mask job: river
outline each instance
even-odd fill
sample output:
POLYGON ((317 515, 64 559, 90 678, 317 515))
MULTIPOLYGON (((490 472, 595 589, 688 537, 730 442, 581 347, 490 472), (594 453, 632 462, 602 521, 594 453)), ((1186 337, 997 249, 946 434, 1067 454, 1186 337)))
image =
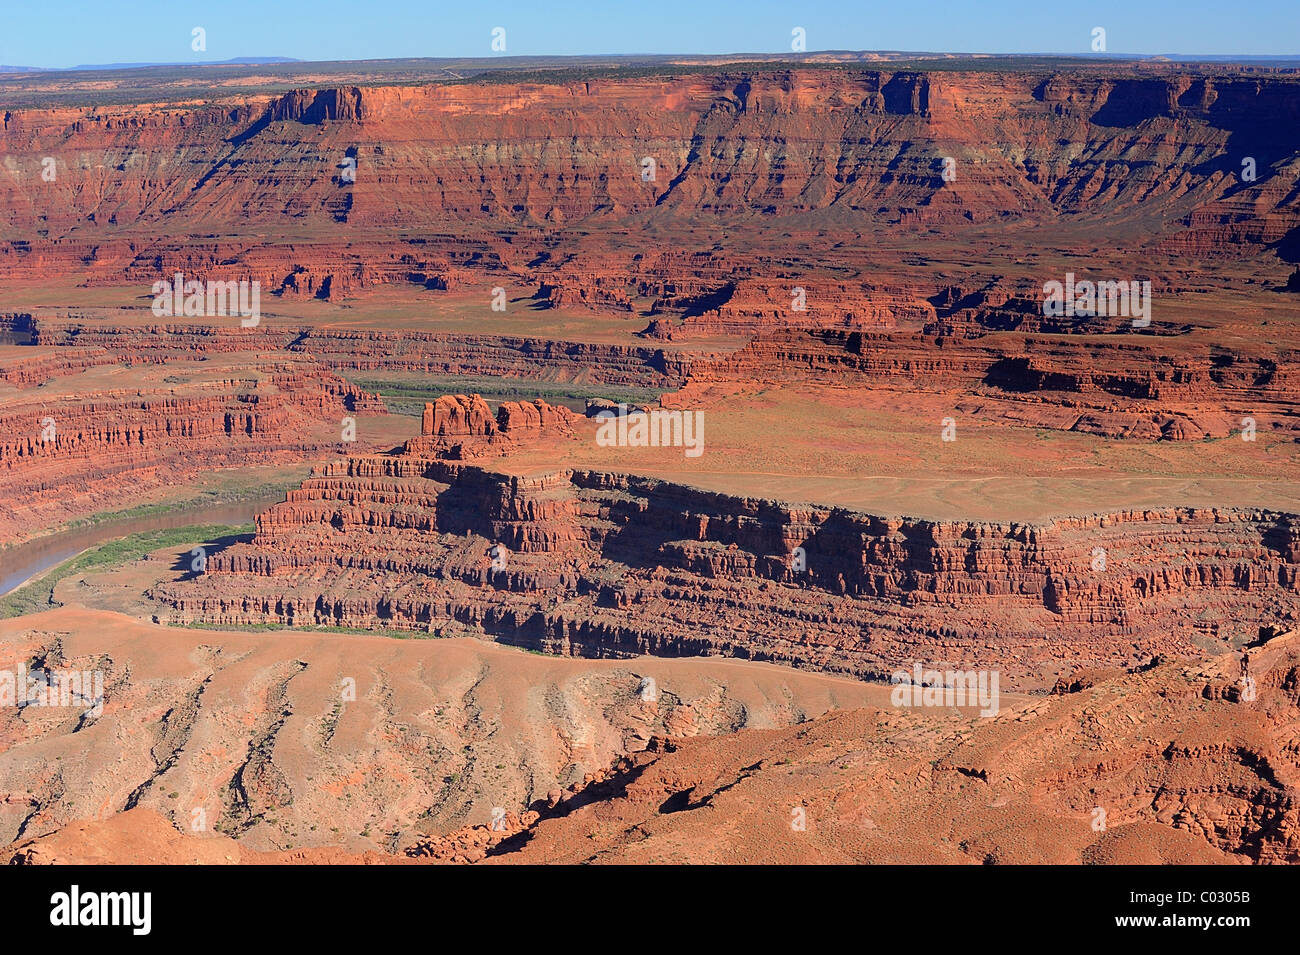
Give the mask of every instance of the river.
POLYGON ((256 499, 244 502, 192 506, 161 514, 121 519, 52 534, 0 551, 0 596, 10 593, 35 576, 95 546, 141 532, 170 529, 195 524, 237 525, 251 523, 256 514, 283 499, 283 493, 272 497, 256 499))

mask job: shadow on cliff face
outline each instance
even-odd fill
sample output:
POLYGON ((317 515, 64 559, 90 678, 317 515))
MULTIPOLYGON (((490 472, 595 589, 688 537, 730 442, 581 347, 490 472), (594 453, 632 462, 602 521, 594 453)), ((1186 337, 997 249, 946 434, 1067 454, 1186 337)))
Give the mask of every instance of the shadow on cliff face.
MULTIPOLYGON (((1276 249, 1279 256, 1284 262, 1293 263, 1300 263, 1300 226, 1288 231, 1277 244, 1276 249)), ((1300 292, 1300 269, 1297 269, 1295 274, 1290 276, 1284 288, 1289 292, 1300 292)))
POLYGON ((1029 359, 1024 357, 1008 357, 996 360, 988 369, 983 380, 983 384, 1005 391, 1017 393, 1028 393, 1038 391, 1041 386, 1041 376, 1032 369, 1029 359))
POLYGON ((1262 532, 1261 541, 1264 546, 1275 552, 1284 560, 1290 562, 1300 560, 1300 517, 1280 513, 1272 526, 1262 532))
POLYGON ((782 523, 777 507, 766 506, 755 515, 760 519, 751 524, 737 521, 728 511, 730 501, 725 496, 666 486, 642 498, 612 502, 607 515, 614 526, 598 543, 600 557, 629 567, 647 570, 668 566, 701 572, 699 567, 677 555, 671 545, 680 542, 730 548, 759 560, 774 558, 784 561, 789 553, 782 543, 782 523))
POLYGON ((736 289, 736 283, 729 282, 712 291, 708 291, 684 301, 681 315, 683 319, 703 316, 708 312, 718 310, 734 296, 736 289))
POLYGON ((1114 82, 1105 102, 1089 119, 1092 124, 1105 127, 1122 128, 1132 127, 1148 120, 1172 115, 1171 84, 1165 79, 1126 79, 1114 82))
POLYGON ((181 575, 181 579, 193 580, 203 575, 204 571, 195 565, 206 566, 206 560, 236 544, 253 542, 255 535, 250 533, 227 535, 199 545, 202 549, 202 554, 197 554, 194 549, 178 553, 168 569, 181 575))
POLYGON ((490 491, 485 482, 466 479, 453 483, 439 494, 435 517, 437 533, 459 536, 471 533, 491 541, 496 539, 488 508, 491 502, 490 491))
MULTIPOLYGON (((547 819, 566 816, 589 804, 627 798, 629 786, 636 782, 652 763, 640 759, 624 757, 616 761, 607 778, 599 778, 570 791, 567 796, 554 803, 547 799, 535 799, 527 809, 537 813, 539 818, 531 825, 491 846, 485 854, 489 857, 506 855, 521 850, 534 837, 537 824, 547 819)), ((653 741, 645 754, 674 753, 677 747, 668 741, 653 741)))

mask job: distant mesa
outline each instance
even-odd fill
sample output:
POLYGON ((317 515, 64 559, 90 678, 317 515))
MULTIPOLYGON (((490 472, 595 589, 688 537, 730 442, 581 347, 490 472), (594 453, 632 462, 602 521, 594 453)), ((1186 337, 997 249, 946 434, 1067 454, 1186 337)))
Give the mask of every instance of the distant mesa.
POLYGON ((67 67, 40 67, 0 65, 0 73, 69 73, 81 71, 108 71, 159 68, 254 65, 300 63, 304 61, 295 58, 271 56, 269 57, 237 57, 224 60, 204 61, 115 63, 103 64, 83 64, 67 67))

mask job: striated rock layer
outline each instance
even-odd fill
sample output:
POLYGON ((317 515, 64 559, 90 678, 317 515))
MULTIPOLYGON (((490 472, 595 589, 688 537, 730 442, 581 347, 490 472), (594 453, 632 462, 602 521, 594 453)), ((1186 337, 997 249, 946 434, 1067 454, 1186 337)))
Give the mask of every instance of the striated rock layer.
POLYGON ((24 361, 0 362, 0 374, 19 369, 13 381, 23 388, 0 404, 0 492, 8 505, 0 515, 0 540, 18 540, 56 513, 84 512, 137 497, 143 489, 178 482, 198 470, 281 463, 345 447, 343 419, 359 414, 385 414, 383 403, 334 374, 306 363, 283 358, 248 362, 215 372, 193 363, 168 365, 173 375, 132 376, 119 370, 83 393, 73 377, 41 390, 23 379, 24 361))
POLYGON ((981 411, 1018 425, 1145 440, 1196 440, 1239 432, 1247 417, 1260 430, 1274 430, 1300 441, 1300 350, 1237 342, 1230 345, 1184 343, 1171 347, 1167 338, 1066 338, 1024 334, 1004 334, 973 338, 932 337, 924 333, 887 333, 788 329, 764 334, 727 356, 692 362, 687 390, 664 400, 678 407, 689 407, 691 387, 717 382, 820 382, 876 390, 912 390, 948 395, 953 407, 963 411, 981 411))
MULTIPOLYGON (((142 292, 178 271, 201 280, 258 280, 266 296, 337 300, 384 285, 434 291, 524 288, 540 305, 625 313, 645 302, 702 330, 757 330, 783 324, 888 328, 898 320, 924 319, 953 279, 988 281, 987 268, 952 250, 977 244, 1009 271, 1044 243, 1035 235, 1012 236, 1007 226, 1042 229, 1064 247, 1094 249, 1093 265, 1127 270, 1141 248, 1144 276, 1160 282, 1165 260, 1236 260, 1293 243, 1300 223, 1294 184, 1300 166, 1300 81, 1280 71, 1072 68, 1055 71, 683 68, 678 75, 583 78, 558 72, 547 82, 339 86, 205 101, 7 109, 0 126, 0 266, 8 279, 26 282, 83 273, 87 285, 136 284, 142 292), (956 266, 909 260, 905 280, 885 232, 958 243, 947 247, 956 266), (791 311, 796 287, 807 292, 807 310, 791 311), (1242 179, 1242 159, 1253 159, 1254 179, 1242 179)), ((1048 277, 1016 281, 1021 295, 1048 277)))
MULTIPOLYGON (((422 436, 397 454, 354 457, 324 466, 282 502, 258 516, 256 539, 213 555, 203 576, 157 589, 175 622, 298 624, 476 633, 551 652, 589 656, 726 654, 881 679, 915 661, 1000 669, 1013 686, 1050 686, 1066 665, 1139 667, 1158 654, 1192 654, 1198 647, 1240 645, 1266 623, 1294 620, 1300 609, 1300 516, 1266 510, 1170 508, 1064 518, 1041 524, 917 520, 730 496, 642 477, 574 469, 527 477, 495 473, 485 466, 446 459, 422 436)), ((452 426, 433 406, 425 424, 452 426)))
POLYGON ((668 353, 660 347, 584 343, 511 335, 475 335, 413 331, 284 326, 243 328, 232 325, 139 322, 139 311, 127 309, 59 309, 0 314, 0 332, 9 327, 30 336, 33 345, 45 346, 0 364, 0 378, 22 388, 38 384, 53 374, 75 373, 89 368, 119 364, 153 365, 235 353, 284 353, 338 372, 406 371, 446 375, 483 375, 544 378, 557 381, 578 381, 668 389, 682 384, 694 357, 713 358, 712 352, 668 353))
POLYGON ((731 382, 781 384, 817 382, 871 390, 909 389, 945 394, 957 410, 979 412, 1022 426, 1146 440, 1196 440, 1239 432, 1248 417, 1260 431, 1275 431, 1300 440, 1300 349, 1250 341, 1177 340, 1168 335, 1044 335, 1015 326, 1007 329, 983 328, 959 334, 944 324, 963 310, 945 307, 942 318, 922 328, 871 330, 777 328, 759 332, 746 345, 724 354, 702 350, 669 353, 660 348, 589 344, 505 336, 305 327, 241 329, 198 325, 130 325, 111 313, 14 314, 9 325, 29 332, 38 347, 0 362, 0 379, 27 389, 51 377, 122 363, 151 365, 238 353, 287 354, 342 374, 379 371, 536 378, 687 391, 664 398, 667 405, 688 407, 692 387, 731 382))

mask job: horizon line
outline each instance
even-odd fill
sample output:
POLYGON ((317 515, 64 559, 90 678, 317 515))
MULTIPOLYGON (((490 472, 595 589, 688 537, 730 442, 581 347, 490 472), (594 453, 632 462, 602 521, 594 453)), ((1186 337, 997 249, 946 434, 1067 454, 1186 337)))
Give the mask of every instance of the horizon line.
POLYGON ((783 63, 805 63, 810 66, 827 65, 817 58, 836 56, 867 56, 964 59, 1035 58, 1112 62, 1163 60, 1174 62, 1213 62, 1226 64, 1256 61, 1300 63, 1300 54, 1226 54, 1070 52, 990 52, 874 49, 870 50, 829 49, 799 53, 760 51, 738 51, 723 53, 677 52, 669 53, 581 53, 511 54, 480 56, 397 57, 372 57, 353 59, 307 59, 277 55, 245 55, 218 60, 103 63, 66 66, 36 66, 24 64, 0 64, 0 74, 102 72, 134 70, 255 66, 303 66, 354 63, 518 63, 543 61, 622 60, 674 60, 684 58, 724 60, 749 57, 783 63))

